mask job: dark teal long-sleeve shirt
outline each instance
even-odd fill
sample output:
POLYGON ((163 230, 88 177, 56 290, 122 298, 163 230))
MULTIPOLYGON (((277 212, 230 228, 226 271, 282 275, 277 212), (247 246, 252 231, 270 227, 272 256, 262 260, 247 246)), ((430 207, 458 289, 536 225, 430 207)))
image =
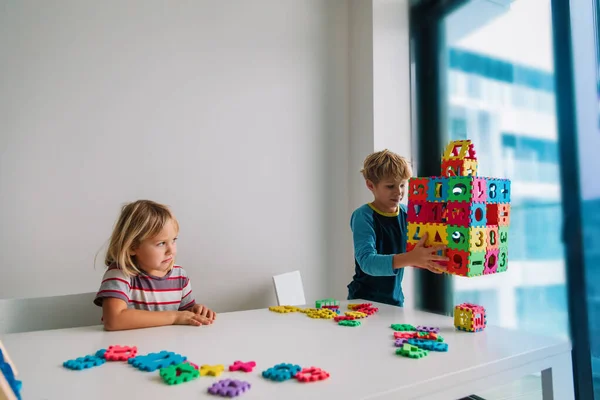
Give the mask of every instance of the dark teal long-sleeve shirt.
POLYGON ((400 205, 396 213, 384 213, 378 210, 370 204, 366 204, 353 211, 350 224, 353 235, 355 263, 355 273, 352 280, 348 286, 349 291, 348 300, 361 299, 399 306, 403 306, 404 298, 401 284, 403 277, 403 268, 393 270, 393 255, 406 252, 407 224, 407 213, 404 205, 400 205))

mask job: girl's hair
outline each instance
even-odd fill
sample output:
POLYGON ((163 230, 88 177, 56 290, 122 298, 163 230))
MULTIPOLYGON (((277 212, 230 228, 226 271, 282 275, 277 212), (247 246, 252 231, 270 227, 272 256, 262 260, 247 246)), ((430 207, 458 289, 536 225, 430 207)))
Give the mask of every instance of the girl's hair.
POLYGON ((148 200, 139 200, 132 203, 127 204, 122 207, 120 215, 113 229, 105 259, 105 264, 108 266, 115 264, 128 276, 135 276, 142 272, 135 263, 135 256, 131 256, 131 250, 136 249, 144 239, 155 237, 159 233, 169 221, 173 221, 178 232, 179 226, 178 222, 167 206, 148 200))

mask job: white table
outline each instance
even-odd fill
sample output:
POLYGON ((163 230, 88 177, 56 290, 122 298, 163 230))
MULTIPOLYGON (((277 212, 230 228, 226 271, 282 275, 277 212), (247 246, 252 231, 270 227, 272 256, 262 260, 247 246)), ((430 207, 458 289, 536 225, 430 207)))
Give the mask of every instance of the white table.
MULTIPOLYGON (((374 303, 380 308, 378 313, 364 320, 361 327, 341 327, 331 320, 313 319, 301 313, 279 314, 266 309, 220 314, 216 323, 207 327, 176 326, 117 332, 106 332, 100 327, 66 329, 7 335, 0 338, 12 356, 24 385, 23 394, 25 400, 113 399, 220 398, 207 394, 207 389, 217 380, 231 378, 249 381, 253 387, 239 398, 246 399, 405 399, 452 400, 512 381, 531 373, 542 371, 544 400, 573 400, 570 342, 547 337, 531 335, 491 326, 481 333, 470 333, 454 330, 452 318, 374 303), (256 361, 257 367, 250 373, 225 371, 220 377, 200 377, 193 381, 173 386, 164 384, 157 372, 142 372, 126 363, 108 362, 102 366, 81 371, 70 371, 61 366, 63 361, 93 353, 110 345, 136 345, 140 355, 165 350, 180 353, 196 364, 223 364, 226 368, 236 360, 256 361), (392 322, 441 327, 440 333, 450 347, 448 353, 433 352, 421 359, 410 359, 395 355, 392 322), (279 383, 266 380, 260 375, 263 370, 283 362, 297 364, 303 367, 317 366, 331 373, 328 380, 312 383, 302 383, 292 380, 279 383)), ((343 311, 347 302, 341 302, 343 311)))

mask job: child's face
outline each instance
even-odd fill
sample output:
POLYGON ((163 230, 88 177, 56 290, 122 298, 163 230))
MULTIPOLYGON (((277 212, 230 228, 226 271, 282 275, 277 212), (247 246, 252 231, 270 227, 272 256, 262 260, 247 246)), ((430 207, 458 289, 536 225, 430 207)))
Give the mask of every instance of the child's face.
POLYGON ((176 241, 178 232, 173 221, 169 221, 165 225, 162 230, 157 236, 144 240, 132 253, 135 257, 138 268, 149 274, 160 277, 165 276, 174 263, 175 257, 177 253, 176 241))
POLYGON ((374 184, 370 181, 367 181, 367 186, 371 191, 373 193, 376 205, 382 208, 382 211, 392 212, 396 210, 401 200, 403 199, 407 182, 406 180, 396 180, 390 178, 381 180, 378 184, 374 184))

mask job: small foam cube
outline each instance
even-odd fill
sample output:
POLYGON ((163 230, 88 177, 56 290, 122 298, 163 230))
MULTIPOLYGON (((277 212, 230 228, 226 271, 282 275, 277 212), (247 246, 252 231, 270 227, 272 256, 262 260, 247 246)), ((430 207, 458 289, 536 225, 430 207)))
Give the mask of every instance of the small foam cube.
POLYGON ((454 325, 459 330, 470 332, 481 332, 487 325, 485 309, 481 306, 469 303, 463 303, 456 306, 454 310, 454 325))

